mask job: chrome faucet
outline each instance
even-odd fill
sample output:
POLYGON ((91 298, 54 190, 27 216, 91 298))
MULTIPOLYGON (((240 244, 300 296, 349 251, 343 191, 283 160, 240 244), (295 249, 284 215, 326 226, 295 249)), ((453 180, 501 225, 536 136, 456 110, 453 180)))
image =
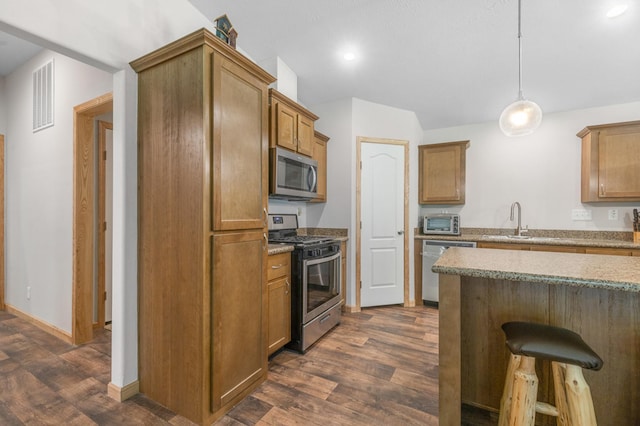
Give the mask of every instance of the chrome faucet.
POLYGON ((522 234, 528 232, 528 228, 527 230, 525 226, 524 230, 521 225, 521 207, 520 203, 516 201, 511 205, 510 220, 513 221, 514 219, 514 210, 516 206, 518 207, 517 226, 516 231, 516 235, 518 236, 522 236, 522 234))

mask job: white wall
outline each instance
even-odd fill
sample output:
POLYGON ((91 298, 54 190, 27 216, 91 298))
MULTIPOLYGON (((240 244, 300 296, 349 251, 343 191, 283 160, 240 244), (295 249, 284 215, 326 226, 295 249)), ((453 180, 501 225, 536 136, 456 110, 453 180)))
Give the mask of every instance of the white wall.
MULTIPOLYGON (((404 140, 409 141, 410 193, 409 212, 411 229, 406 230, 411 242, 413 239, 413 223, 417 222, 418 215, 417 196, 417 158, 414 154, 422 140, 422 131, 415 113, 354 98, 315 106, 310 109, 319 116, 316 128, 330 137, 327 156, 328 167, 327 204, 307 205, 307 217, 309 226, 336 228, 348 228, 349 233, 348 258, 348 271, 347 304, 355 305, 355 241, 356 219, 355 215, 356 195, 356 141, 358 136, 404 140)), ((413 268, 410 268, 410 294, 413 294, 413 268)), ((410 244, 409 262, 413 257, 413 244, 410 244)))
POLYGON ((112 75, 45 49, 6 78, 6 97, 3 103, 7 105, 6 154, 5 162, 6 172, 6 302, 27 313, 67 332, 71 332, 72 294, 72 221, 73 193, 73 107, 112 90, 112 75), (55 94, 55 125, 33 134, 32 127, 32 71, 54 58, 55 94), (31 299, 27 300, 27 286, 31 286, 31 299))
POLYGON ((421 206, 421 213, 447 211, 460 213, 463 227, 515 228, 515 223, 509 220, 511 203, 519 201, 522 206, 522 224, 534 229, 595 230, 631 231, 631 211, 638 204, 620 203, 608 203, 582 204, 580 200, 580 174, 581 150, 580 139, 576 135, 580 130, 589 125, 638 120, 640 116, 640 102, 549 114, 544 115, 542 126, 531 136, 512 138, 504 136, 499 129, 496 116, 495 122, 425 131, 424 143, 436 143, 470 139, 470 146, 467 151, 466 186, 466 204, 462 206, 421 206), (592 211, 593 221, 571 221, 571 209, 588 209, 592 211), (608 220, 608 209, 618 209, 619 220, 614 221, 608 220))

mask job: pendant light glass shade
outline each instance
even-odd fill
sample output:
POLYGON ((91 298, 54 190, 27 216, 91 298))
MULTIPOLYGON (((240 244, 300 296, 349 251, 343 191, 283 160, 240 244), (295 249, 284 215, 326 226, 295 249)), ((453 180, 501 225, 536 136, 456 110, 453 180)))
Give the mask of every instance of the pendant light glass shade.
POLYGON ((510 136, 522 136, 531 134, 540 126, 542 119, 542 109, 534 102, 522 99, 519 99, 506 107, 500 116, 499 123, 500 128, 505 135, 510 136))
POLYGON ((522 136, 531 134, 540 126, 542 119, 542 109, 534 102, 524 99, 522 92, 522 44, 521 21, 521 0, 518 0, 518 49, 519 71, 519 86, 518 99, 506 107, 501 114, 499 121, 500 128, 505 135, 510 136, 522 136))

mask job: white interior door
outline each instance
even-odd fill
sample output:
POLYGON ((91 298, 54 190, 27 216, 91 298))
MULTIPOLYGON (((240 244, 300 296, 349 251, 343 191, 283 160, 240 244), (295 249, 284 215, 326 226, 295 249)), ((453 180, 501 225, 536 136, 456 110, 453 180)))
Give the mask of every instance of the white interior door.
POLYGON ((362 142, 361 147, 361 258, 361 307, 404 303, 404 147, 400 145, 362 142))

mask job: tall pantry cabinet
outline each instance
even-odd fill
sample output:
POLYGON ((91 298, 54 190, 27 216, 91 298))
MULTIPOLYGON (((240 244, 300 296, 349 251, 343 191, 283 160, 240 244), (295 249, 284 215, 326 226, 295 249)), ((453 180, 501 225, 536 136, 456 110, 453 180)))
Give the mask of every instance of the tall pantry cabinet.
POLYGON ((266 292, 268 168, 268 84, 274 81, 273 77, 203 29, 130 63, 138 74, 139 194, 139 374, 141 392, 196 423, 209 424, 221 416, 267 377, 267 305, 266 292))

